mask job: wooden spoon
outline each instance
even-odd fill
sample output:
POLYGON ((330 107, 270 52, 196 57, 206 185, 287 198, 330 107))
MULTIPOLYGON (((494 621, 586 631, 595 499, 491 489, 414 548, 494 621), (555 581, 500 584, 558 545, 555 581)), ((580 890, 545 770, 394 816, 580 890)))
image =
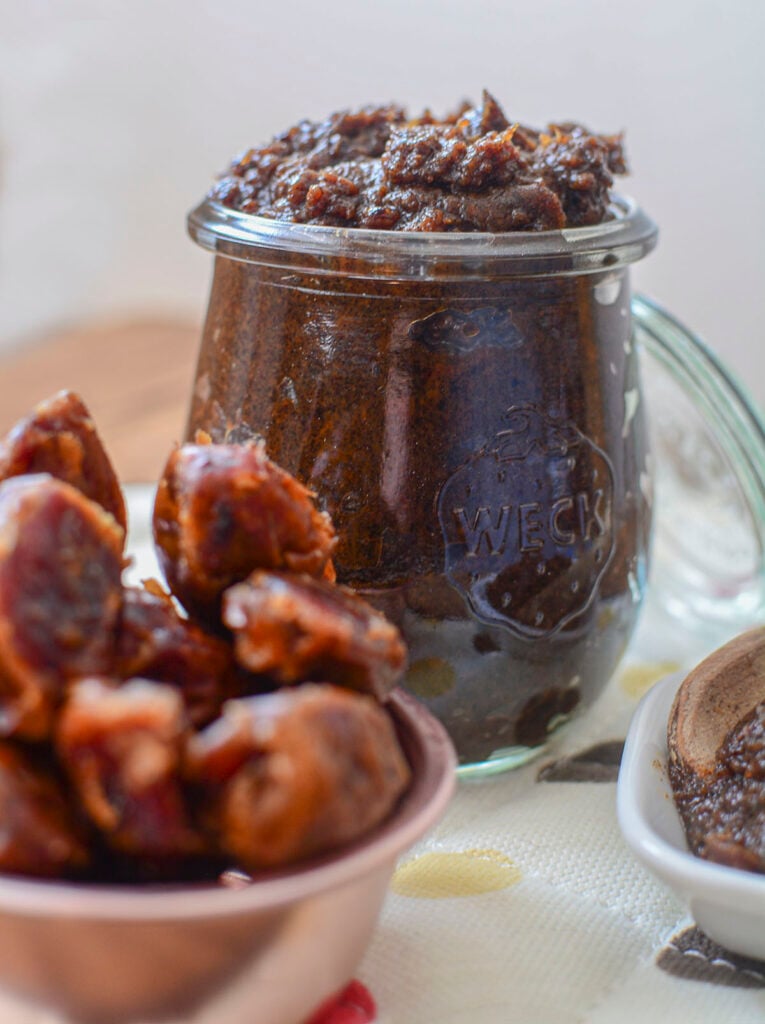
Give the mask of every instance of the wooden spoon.
POLYGON ((701 777, 713 771, 717 753, 727 734, 743 717, 765 698, 765 627, 759 627, 737 637, 714 652, 692 670, 680 686, 671 710, 668 723, 668 747, 670 762, 679 769, 701 777))

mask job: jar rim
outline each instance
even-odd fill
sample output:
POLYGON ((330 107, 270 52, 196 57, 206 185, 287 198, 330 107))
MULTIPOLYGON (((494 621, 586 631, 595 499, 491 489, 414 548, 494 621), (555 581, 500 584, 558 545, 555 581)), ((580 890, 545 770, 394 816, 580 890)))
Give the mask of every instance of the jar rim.
POLYGON ((442 279, 462 279, 472 277, 519 277, 590 273, 618 267, 639 260, 655 247, 659 229, 630 196, 614 196, 611 205, 612 218, 595 225, 536 232, 412 232, 359 228, 341 228, 272 219, 231 209, 208 197, 188 214, 188 232, 196 243, 215 254, 256 264, 351 276, 415 279, 432 275, 442 279))

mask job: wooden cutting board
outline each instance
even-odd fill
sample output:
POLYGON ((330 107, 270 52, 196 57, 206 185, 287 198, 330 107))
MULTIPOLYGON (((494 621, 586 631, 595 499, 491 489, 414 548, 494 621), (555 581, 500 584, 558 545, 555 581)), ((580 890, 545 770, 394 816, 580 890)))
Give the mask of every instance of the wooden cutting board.
POLYGON ((65 387, 79 392, 90 409, 123 483, 156 481, 173 442, 182 438, 201 329, 188 321, 142 320, 98 323, 60 333, 0 357, 0 435, 39 401, 65 387))

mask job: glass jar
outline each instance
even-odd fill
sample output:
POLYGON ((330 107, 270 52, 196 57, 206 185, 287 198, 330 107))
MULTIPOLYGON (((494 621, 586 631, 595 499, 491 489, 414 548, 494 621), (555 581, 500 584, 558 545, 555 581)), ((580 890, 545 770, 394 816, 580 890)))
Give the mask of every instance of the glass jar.
POLYGON ((648 299, 637 295, 633 300, 633 336, 639 356, 649 435, 655 511, 647 606, 642 613, 640 645, 652 650, 655 658, 682 657, 685 648, 698 660, 742 631, 765 622, 765 423, 754 401, 708 345, 673 316, 648 299))
POLYGON ((536 753, 554 728, 592 702, 609 679, 632 632, 646 577, 650 519, 646 438, 636 356, 631 337, 629 266, 655 245, 656 228, 631 200, 618 199, 611 219, 597 226, 539 233, 438 235, 305 226, 242 214, 206 200, 189 217, 191 237, 217 256, 188 426, 189 438, 200 428, 217 441, 264 437, 269 455, 315 490, 341 535, 335 561, 339 580, 355 588, 398 623, 409 645, 410 664, 405 683, 445 723, 463 764, 483 773, 517 765, 536 753))

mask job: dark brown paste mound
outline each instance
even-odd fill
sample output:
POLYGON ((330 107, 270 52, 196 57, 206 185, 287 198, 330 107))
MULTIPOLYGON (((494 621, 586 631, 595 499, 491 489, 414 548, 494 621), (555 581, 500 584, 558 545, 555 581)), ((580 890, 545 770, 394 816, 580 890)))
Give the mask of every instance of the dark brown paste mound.
POLYGON ((492 231, 543 230, 600 223, 607 219, 613 175, 626 173, 621 135, 595 135, 576 123, 550 124, 544 132, 510 122, 494 99, 485 91, 481 108, 465 107, 439 121, 428 111, 411 120, 402 108, 393 106, 338 112, 322 122, 302 121, 265 146, 248 150, 236 160, 211 191, 211 196, 229 208, 282 220, 321 225, 416 231, 492 231))
POLYGON ((670 765, 670 775, 677 805, 684 823, 690 848, 699 856, 734 867, 765 873, 765 703, 761 703, 732 729, 718 751, 714 770, 705 776, 689 775, 670 765))

